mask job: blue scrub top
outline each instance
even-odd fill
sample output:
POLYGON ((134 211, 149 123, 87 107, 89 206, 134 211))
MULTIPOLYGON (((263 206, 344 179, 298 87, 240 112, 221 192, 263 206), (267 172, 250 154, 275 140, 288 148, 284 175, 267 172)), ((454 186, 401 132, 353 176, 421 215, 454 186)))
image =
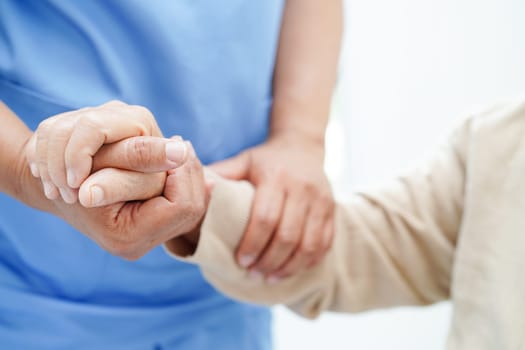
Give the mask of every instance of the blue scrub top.
MULTIPOLYGON (((100 104, 115 99, 145 106, 153 112, 166 136, 178 134, 192 141, 202 161, 207 163, 222 159, 261 142, 266 138, 271 100, 271 85, 283 0, 168 0, 144 1, 138 0, 42 1, 1 0, 0 5, 0 98, 33 129, 45 118, 64 111, 100 104)), ((107 253, 86 237, 55 217, 29 208, 0 193, 0 349, 88 349, 135 350, 266 349, 271 348, 270 313, 265 309, 232 301, 216 292, 202 277, 197 268, 174 261, 158 247, 137 262, 128 262, 107 253)))

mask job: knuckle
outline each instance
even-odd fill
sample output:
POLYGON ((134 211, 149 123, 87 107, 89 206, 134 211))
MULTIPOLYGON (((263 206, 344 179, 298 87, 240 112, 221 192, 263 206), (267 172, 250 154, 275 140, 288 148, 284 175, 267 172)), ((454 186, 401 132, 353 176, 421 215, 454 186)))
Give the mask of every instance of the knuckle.
POLYGON ((131 114, 138 118, 138 123, 137 127, 141 130, 142 135, 156 135, 158 131, 158 127, 155 118, 152 113, 149 109, 143 106, 137 105, 130 105, 129 107, 131 114))
POLYGON ((128 107, 134 112, 132 113, 136 114, 140 118, 149 124, 150 124, 155 120, 153 115, 151 111, 147 108, 143 106, 137 105, 132 105, 128 107))
POLYGON ((127 159, 131 166, 135 166, 141 164, 143 164, 151 159, 152 151, 145 140, 146 139, 140 138, 136 138, 131 140, 128 144, 129 148, 126 154, 127 159))
POLYGON ((97 118, 98 114, 95 110, 91 109, 89 109, 84 112, 81 117, 80 116, 76 122, 75 128, 79 127, 82 128, 91 129, 90 131, 100 135, 102 128, 103 130, 104 126, 100 124, 97 118))
POLYGON ((143 106, 137 105, 131 105, 130 108, 131 108, 138 114, 146 118, 152 119, 153 117, 153 115, 149 109, 143 106))

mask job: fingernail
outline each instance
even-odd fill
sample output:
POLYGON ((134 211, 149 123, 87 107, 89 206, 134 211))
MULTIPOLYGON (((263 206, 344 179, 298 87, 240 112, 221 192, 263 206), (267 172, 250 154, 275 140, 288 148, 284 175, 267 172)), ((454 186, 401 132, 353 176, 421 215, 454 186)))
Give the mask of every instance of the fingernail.
POLYGON ((44 192, 45 196, 49 199, 52 199, 53 191, 53 186, 48 182, 43 182, 44 192))
POLYGON ((30 163, 30 168, 31 172, 34 177, 39 177, 39 173, 37 165, 33 163, 30 163))
POLYGON ((74 171, 70 169, 68 169, 67 172, 67 182, 70 187, 74 188, 78 187, 76 183, 77 181, 77 177, 74 171))
POLYGON ((45 196, 49 199, 52 200, 59 198, 59 193, 57 189, 53 183, 45 181, 46 182, 43 182, 45 196))
POLYGON ((282 279, 282 278, 276 275, 272 275, 268 277, 266 281, 267 281, 267 283, 272 285, 277 283, 281 281, 282 279))
POLYGON ((166 144, 165 149, 167 159, 177 164, 181 164, 185 160, 187 151, 184 143, 179 141, 171 141, 166 144))
POLYGON ((264 275, 260 272, 256 270, 250 270, 248 274, 249 278, 256 279, 261 279, 263 276, 264 275))
POLYGON ((66 202, 68 204, 72 204, 76 202, 77 198, 76 196, 71 189, 67 188, 59 188, 59 191, 65 203, 66 202))
POLYGON ((102 188, 98 186, 95 185, 90 187, 91 203, 94 206, 101 204, 104 199, 104 192, 102 188))
POLYGON ((255 256, 253 255, 241 255, 239 259, 239 264, 243 267, 245 268, 251 265, 255 260, 255 256))

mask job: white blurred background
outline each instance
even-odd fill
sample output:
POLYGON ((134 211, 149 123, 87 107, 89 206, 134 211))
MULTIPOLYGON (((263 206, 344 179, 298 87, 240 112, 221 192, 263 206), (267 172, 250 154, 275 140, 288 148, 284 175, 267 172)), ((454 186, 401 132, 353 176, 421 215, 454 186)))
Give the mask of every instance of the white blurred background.
MULTIPOLYGON (((346 27, 339 85, 334 101, 334 110, 327 136, 328 151, 326 168, 333 182, 336 197, 343 200, 350 191, 379 183, 416 164, 430 154, 456 124, 471 111, 475 111, 500 99, 525 93, 525 0, 346 0, 345 5, 346 27)), ((451 304, 443 303, 425 308, 402 308, 384 311, 376 311, 353 316, 328 314, 313 322, 301 319, 281 307, 276 308, 275 336, 276 350, 315 349, 337 350, 359 349, 374 350, 378 349, 429 350, 444 348, 451 315, 451 304)))

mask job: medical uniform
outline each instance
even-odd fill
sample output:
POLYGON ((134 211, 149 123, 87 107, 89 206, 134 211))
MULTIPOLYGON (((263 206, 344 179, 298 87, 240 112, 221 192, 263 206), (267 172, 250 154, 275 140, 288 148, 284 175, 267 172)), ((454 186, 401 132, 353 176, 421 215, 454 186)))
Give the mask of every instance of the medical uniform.
MULTIPOLYGON (((267 135, 272 93, 271 84, 283 4, 283 0, 250 1, 246 0, 84 1, 38 1, 2 0, 0 4, 0 99, 33 129, 45 118, 65 111, 97 105, 116 99, 150 108, 166 137, 178 134, 192 141, 201 160, 206 164, 225 158, 264 141, 267 135)), ((232 301, 215 291, 203 278, 197 268, 171 259, 158 247, 138 261, 128 262, 107 253, 88 238, 54 216, 34 210, 0 193, 0 349, 88 349, 134 350, 187 349, 249 349, 271 349, 270 313, 266 309, 232 301)))

